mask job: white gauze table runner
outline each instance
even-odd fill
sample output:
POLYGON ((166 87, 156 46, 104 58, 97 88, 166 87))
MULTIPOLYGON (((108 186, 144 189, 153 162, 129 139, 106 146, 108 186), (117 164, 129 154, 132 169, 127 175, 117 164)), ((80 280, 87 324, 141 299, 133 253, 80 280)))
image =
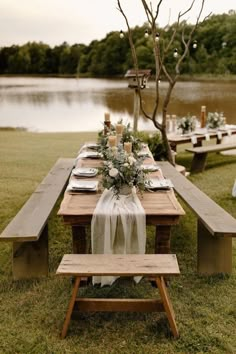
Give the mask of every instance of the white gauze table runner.
MULTIPOLYGON (((117 200, 112 191, 105 189, 98 202, 94 211, 91 224, 91 231, 92 253, 95 254, 144 254, 146 245, 146 219, 145 212, 138 197, 134 191, 129 195, 121 195, 117 200)), ((93 276, 93 284, 101 283, 101 286, 110 285, 119 277, 103 276, 93 276)), ((143 277, 135 277, 135 281, 137 282, 143 277)))

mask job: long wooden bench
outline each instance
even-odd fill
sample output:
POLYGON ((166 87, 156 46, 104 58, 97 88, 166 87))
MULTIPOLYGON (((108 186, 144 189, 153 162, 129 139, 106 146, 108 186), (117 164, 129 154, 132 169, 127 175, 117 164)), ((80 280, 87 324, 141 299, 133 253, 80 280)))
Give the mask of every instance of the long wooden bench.
POLYGON ((159 167, 160 166, 165 177, 170 179, 173 182, 174 188, 177 193, 186 203, 196 215, 198 219, 197 224, 198 251, 197 258, 197 264, 198 272, 204 274, 227 273, 232 273, 232 237, 236 237, 236 219, 227 212, 186 178, 175 169, 169 162, 166 161, 158 162, 159 167))
POLYGON ((12 262, 13 280, 44 276, 48 274, 48 230, 47 221, 59 197, 65 188, 74 164, 74 159, 68 158, 60 158, 51 169, 48 174, 39 185, 28 200, 0 235, 0 241, 9 241, 13 243, 12 262))
POLYGON ((68 328, 74 307, 77 305, 77 310, 83 312, 94 312, 98 311, 113 312, 121 311, 150 312, 161 312, 165 311, 174 337, 177 338, 179 335, 175 320, 175 316, 165 283, 164 276, 168 276, 179 275, 180 273, 176 255, 170 254, 146 254, 142 255, 138 254, 121 255, 107 254, 65 254, 56 272, 57 275, 70 276, 75 276, 75 282, 61 334, 61 338, 65 338, 68 328), (161 300, 151 299, 132 299, 86 298, 79 298, 78 293, 81 277, 94 276, 101 276, 99 275, 110 276, 150 276, 154 277, 160 294, 161 300))
POLYGON ((187 151, 194 154, 190 170, 192 172, 200 172, 204 171, 206 165, 207 155, 210 153, 219 152, 229 150, 236 149, 236 143, 231 143, 229 144, 220 144, 205 146, 198 147, 188 148, 185 150, 187 151))

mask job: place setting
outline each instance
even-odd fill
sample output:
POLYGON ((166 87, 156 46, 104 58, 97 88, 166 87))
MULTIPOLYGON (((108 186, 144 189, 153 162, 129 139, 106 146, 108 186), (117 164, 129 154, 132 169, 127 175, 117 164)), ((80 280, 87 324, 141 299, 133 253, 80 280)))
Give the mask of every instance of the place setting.
POLYGON ((97 192, 98 188, 98 181, 90 180, 83 180, 71 179, 68 185, 67 190, 70 194, 74 194, 84 192, 97 192))
POLYGON ((72 170, 72 176, 76 177, 74 178, 87 177, 95 177, 98 173, 98 169, 89 167, 79 167, 72 170))
POLYGON ((151 192, 158 191, 167 191, 174 187, 174 186, 171 180, 169 179, 153 177, 145 181, 145 186, 148 191, 153 191, 151 192))

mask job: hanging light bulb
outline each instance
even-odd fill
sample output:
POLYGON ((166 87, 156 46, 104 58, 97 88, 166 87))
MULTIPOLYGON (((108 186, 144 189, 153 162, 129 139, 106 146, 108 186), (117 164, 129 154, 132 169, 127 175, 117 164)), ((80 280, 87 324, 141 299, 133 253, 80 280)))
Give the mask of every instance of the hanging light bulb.
POLYGON ((173 54, 174 58, 177 58, 178 56, 178 51, 176 47, 173 54))
POLYGON ((156 33, 155 40, 157 42, 158 42, 160 38, 160 34, 158 33, 156 33))
POLYGON ((226 42, 222 42, 222 48, 224 48, 228 45, 227 44, 226 42))
POLYGON ((124 34, 122 30, 120 32, 120 37, 121 39, 124 38, 124 34))
POLYGON ((146 30, 144 36, 146 38, 150 37, 149 36, 148 30, 146 30))
POLYGON ((193 47, 192 45, 193 49, 195 49, 197 48, 197 41, 195 39, 193 42, 193 47))

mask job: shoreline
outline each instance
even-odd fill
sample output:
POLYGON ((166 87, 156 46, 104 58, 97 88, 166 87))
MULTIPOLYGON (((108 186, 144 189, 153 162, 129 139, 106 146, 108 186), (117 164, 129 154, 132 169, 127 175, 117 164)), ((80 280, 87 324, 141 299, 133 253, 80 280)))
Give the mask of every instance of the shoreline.
MULTIPOLYGON (((50 75, 44 74, 28 74, 30 75, 24 74, 0 74, 0 78, 55 78, 66 78, 71 79, 69 78, 78 79, 86 79, 84 78, 93 79, 109 79, 113 80, 120 79, 118 80, 124 79, 124 82, 128 80, 123 76, 98 77, 82 75, 78 76, 79 75, 73 75, 51 74, 50 75)), ((203 82, 208 81, 206 82, 225 81, 235 81, 236 83, 236 75, 222 75, 206 74, 208 75, 202 74, 198 74, 200 75, 189 76, 191 75, 183 75, 178 78, 177 82, 189 82, 194 81, 199 82, 203 82)), ((149 80, 150 81, 154 81, 154 77, 153 74, 149 80)))

